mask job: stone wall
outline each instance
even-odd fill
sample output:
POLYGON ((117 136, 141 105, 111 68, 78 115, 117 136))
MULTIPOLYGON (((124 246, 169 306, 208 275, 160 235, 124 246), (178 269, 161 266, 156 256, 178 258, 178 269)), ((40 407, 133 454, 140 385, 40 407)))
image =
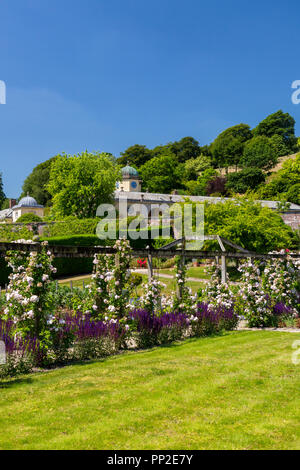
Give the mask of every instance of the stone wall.
POLYGON ((289 212, 285 212, 281 214, 281 216, 285 223, 290 226, 293 230, 299 229, 300 227, 300 212, 296 212, 290 211, 289 212))

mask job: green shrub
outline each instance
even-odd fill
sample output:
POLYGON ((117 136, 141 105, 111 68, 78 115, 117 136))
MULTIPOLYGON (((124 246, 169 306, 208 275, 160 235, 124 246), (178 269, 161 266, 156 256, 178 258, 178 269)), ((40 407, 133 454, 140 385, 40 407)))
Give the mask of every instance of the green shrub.
POLYGON ((33 232, 29 230, 25 227, 20 225, 8 224, 0 224, 0 241, 8 242, 15 241, 19 239, 31 240, 34 236, 33 232))
POLYGON ((249 190, 257 188, 259 185, 265 181, 265 177, 261 169, 257 168, 247 168, 243 170, 235 173, 229 174, 227 179, 226 188, 234 192, 243 194, 249 190))
POLYGON ((97 225, 100 219, 97 218, 93 219, 78 219, 73 217, 69 217, 62 221, 51 223, 45 228, 44 233, 45 237, 52 237, 80 235, 82 234, 91 235, 95 235, 97 225))
POLYGON ((42 222, 43 220, 42 218, 35 214, 31 213, 27 213, 18 218, 17 223, 27 223, 42 222))

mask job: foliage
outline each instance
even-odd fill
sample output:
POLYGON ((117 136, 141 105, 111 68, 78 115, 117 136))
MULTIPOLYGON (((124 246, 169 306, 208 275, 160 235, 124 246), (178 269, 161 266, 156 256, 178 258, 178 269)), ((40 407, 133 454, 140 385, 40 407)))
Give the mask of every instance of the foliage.
POLYGON ((15 326, 16 333, 22 338, 29 336, 37 338, 40 341, 48 342, 47 331, 47 326, 51 320, 51 305, 48 304, 48 294, 50 278, 55 269, 52 265, 52 260, 51 253, 47 251, 45 243, 41 252, 30 252, 29 255, 25 253, 14 251, 8 253, 7 260, 12 271, 6 297, 8 303, 4 313, 4 318, 12 320, 15 326))
POLYGON ((144 145, 133 145, 125 150, 124 152, 121 152, 121 156, 116 160, 119 165, 125 166, 128 164, 135 167, 139 168, 150 160, 153 156, 152 152, 144 145))
POLYGON ((198 178, 196 182, 194 181, 189 181, 185 184, 188 190, 189 194, 194 195, 200 195, 204 196, 207 195, 207 191, 208 183, 213 180, 217 177, 217 172, 216 170, 212 168, 207 168, 209 169, 204 170, 198 178))
POLYGON ((191 159, 195 159, 199 156, 201 152, 201 148, 198 141, 192 137, 185 137, 180 140, 169 144, 166 146, 176 157, 179 163, 183 163, 191 159))
POLYGON ((219 167, 226 167, 234 165, 238 165, 243 154, 244 149, 246 142, 252 138, 252 133, 249 126, 246 124, 240 124, 229 128, 222 132, 215 140, 212 145, 212 150, 215 163, 219 167))
POLYGON ((160 316, 155 316, 146 309, 137 309, 130 312, 128 320, 137 332, 135 337, 138 348, 148 348, 155 345, 166 344, 180 339, 182 339, 188 328, 188 317, 184 314, 167 313, 160 316))
POLYGON ((207 304, 203 303, 198 303, 195 313, 190 317, 191 331, 191 336, 201 337, 202 336, 207 336, 219 333, 223 330, 232 330, 236 328, 238 323, 238 317, 235 313, 232 307, 219 306, 215 308, 210 308, 207 304))
POLYGON ((232 173, 229 174, 227 179, 226 188, 234 192, 242 194, 247 192, 249 190, 257 188, 259 185, 265 181, 265 176, 260 168, 246 168, 238 172, 232 173))
MULTIPOLYGON (((265 263, 251 260, 250 258, 242 263, 239 268, 242 275, 238 296, 236 308, 240 315, 245 317, 250 327, 264 327, 277 326, 280 320, 282 315, 293 318, 300 312, 299 305, 299 260, 293 260, 287 253, 286 259, 271 259, 265 263)), ((285 254, 282 250, 281 254, 285 254)))
POLYGON ((47 187, 53 199, 53 209, 54 213, 61 217, 70 216, 77 216, 79 219, 95 217, 97 209, 100 204, 112 201, 112 196, 115 189, 116 183, 120 178, 119 170, 113 158, 110 154, 100 153, 91 153, 85 152, 76 156, 58 155, 55 159, 51 166, 49 183, 47 187))
POLYGON ((154 313, 159 315, 161 312, 161 292, 163 285, 159 280, 154 277, 142 286, 143 291, 143 295, 138 299, 138 303, 142 309, 144 309, 148 312, 154 314, 154 313))
POLYGON ((206 193, 209 196, 226 196, 228 192, 226 187, 226 183, 227 181, 225 177, 220 176, 216 176, 215 178, 207 182, 206 193))
POLYGON ((262 286, 261 271, 257 262, 253 262, 250 258, 239 266, 239 270, 242 274, 241 283, 239 287, 239 296, 236 308, 241 317, 245 317, 248 323, 249 327, 257 327, 276 326, 276 321, 273 313, 271 300, 267 295, 262 286))
POLYGON ((154 157, 140 168, 140 173, 144 186, 148 191, 158 193, 170 193, 175 188, 181 186, 181 167, 173 154, 169 153, 164 153, 164 154, 154 157))
POLYGON ((72 217, 67 217, 63 220, 53 223, 49 223, 45 228, 43 233, 45 237, 55 237, 66 236, 83 235, 81 234, 90 235, 94 235, 96 232, 96 227, 100 220, 99 218, 90 218, 80 219, 76 217, 70 216, 72 217))
POLYGON ((211 158, 202 154, 199 157, 190 159, 185 162, 184 167, 184 178, 186 181, 197 180, 197 179, 200 175, 202 171, 206 170, 212 166, 211 158))
POLYGON ((286 307, 291 309, 291 313, 300 313, 300 261, 291 257, 288 250, 283 250, 279 253, 287 255, 284 259, 272 259, 267 262, 264 268, 262 282, 265 291, 274 302, 276 304, 282 303, 286 307))
POLYGON ((6 198, 3 188, 2 173, 0 173, 0 208, 2 208, 2 207, 5 202, 6 198))
POLYGON ((23 184, 21 197, 24 197, 28 194, 35 198, 38 203, 45 206, 49 206, 51 203, 51 196, 47 189, 47 185, 49 184, 50 173, 51 167, 56 157, 53 157, 36 166, 25 180, 23 184))
POLYGON ((294 236, 291 228, 285 224, 280 215, 266 207, 262 207, 259 203, 243 198, 235 200, 231 200, 213 204, 205 203, 205 225, 207 234, 217 234, 251 251, 260 252, 264 253, 276 249, 288 248, 292 247, 294 236))
POLYGON ((282 113, 284 111, 280 110, 270 115, 261 122, 258 125, 253 131, 254 136, 262 136, 271 137, 275 135, 281 136, 284 140, 285 144, 291 153, 297 148, 297 139, 295 136, 295 122, 294 118, 287 113, 282 113))
POLYGON ((180 311, 190 315, 195 307, 196 297, 195 299, 192 295, 191 289, 186 286, 186 280, 187 268, 184 262, 178 255, 175 259, 176 262, 175 267, 175 273, 176 283, 177 289, 173 300, 172 309, 180 311))
POLYGON ((207 302, 208 308, 212 309, 217 308, 233 309, 234 305, 234 296, 228 284, 221 282, 221 270, 220 266, 215 263, 207 270, 210 275, 210 280, 206 285, 202 293, 201 299, 207 302))
POLYGON ((269 142, 270 142, 274 150, 276 156, 277 155, 279 157, 285 156, 289 154, 290 152, 290 150, 286 144, 284 139, 281 135, 275 134, 273 136, 269 138, 269 142))
POLYGON ((295 159, 289 159, 284 162, 281 169, 277 172, 267 184, 263 185, 258 189, 257 194, 258 197, 266 199, 270 199, 274 198, 281 199, 285 199, 291 202, 298 203, 299 199, 299 193, 297 193, 297 188, 300 183, 300 154, 298 154, 295 159))
POLYGON ((20 239, 31 240, 33 236, 33 233, 27 227, 15 225, 13 224, 0 224, 0 241, 7 242, 15 241, 20 239))
POLYGON ((246 167, 259 168, 264 170, 268 170, 275 166, 278 161, 279 154, 277 152, 274 147, 274 142, 272 143, 268 137, 264 136, 257 136, 249 140, 245 145, 243 155, 240 162, 241 166, 246 167))
POLYGON ((27 223, 42 222, 43 220, 42 218, 35 214, 31 213, 26 213, 19 217, 17 222, 20 223, 27 223))

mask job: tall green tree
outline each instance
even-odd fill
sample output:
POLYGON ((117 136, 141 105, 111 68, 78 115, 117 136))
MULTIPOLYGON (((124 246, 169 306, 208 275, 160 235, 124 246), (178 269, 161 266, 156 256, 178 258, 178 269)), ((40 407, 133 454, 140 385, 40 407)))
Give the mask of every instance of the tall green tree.
POLYGON ((163 154, 167 153, 171 153, 176 156, 179 163, 183 163, 188 160, 197 158, 201 153, 201 148, 198 141, 192 137, 187 136, 178 141, 172 142, 165 145, 161 145, 156 147, 152 150, 152 156, 154 157, 163 154))
POLYGON ((245 143, 252 138, 252 133, 249 126, 246 124, 240 124, 229 128, 222 132, 215 140, 212 145, 212 151, 215 163, 219 168, 224 167, 226 168, 230 166, 238 166, 242 157, 244 149, 245 143))
POLYGON ((176 156, 166 152, 166 153, 153 158, 140 168, 140 173, 144 186, 148 191, 158 193, 169 193, 173 190, 182 186, 182 176, 183 168, 178 163, 176 156))
POLYGON ((293 152, 297 150, 297 139, 295 135, 295 121, 293 117, 288 113, 284 113, 280 110, 269 116, 258 124, 258 125, 253 131, 254 136, 262 136, 271 137, 275 135, 279 135, 283 138, 286 145, 290 152, 293 152))
POLYGON ((275 166, 278 161, 278 155, 277 150, 271 140, 271 139, 265 136, 256 136, 245 144, 243 156, 240 162, 241 166, 245 167, 245 168, 249 167, 258 168, 265 170, 270 169, 275 166))
POLYGON ((269 251, 285 248, 292 248, 295 242, 293 231, 288 225, 286 225, 278 213, 266 207, 262 207, 258 202, 252 201, 248 198, 240 198, 235 201, 231 200, 215 204, 209 203, 205 203, 205 229, 207 234, 217 234, 251 251, 266 253, 269 251))
POLYGON ((240 171, 229 174, 227 179, 226 188, 230 190, 235 193, 245 194, 248 190, 252 190, 256 188, 265 181, 265 176, 260 168, 255 168, 246 168, 240 171))
POLYGON ((97 207, 103 203, 113 202, 113 193, 116 187, 116 183, 120 178, 120 170, 111 154, 99 153, 91 153, 85 152, 76 156, 58 155, 51 166, 50 179, 47 188, 52 197, 54 213, 61 217, 70 216, 76 216, 79 218, 92 218, 96 216, 97 207))
POLYGON ((184 179, 188 181, 195 180, 199 177, 200 173, 205 170, 212 167, 212 163, 210 157, 203 155, 198 156, 200 157, 190 159, 185 162, 184 167, 184 179))
POLYGON ((49 182, 51 166, 54 161, 56 157, 52 157, 44 162, 37 165, 28 176, 25 180, 23 184, 21 197, 25 196, 29 193, 31 197, 35 198, 40 205, 49 206, 51 203, 51 196, 47 188, 49 182))
POLYGON ((171 152, 175 155, 180 163, 184 163, 188 160, 197 158, 201 152, 201 148, 198 141, 192 137, 188 136, 181 139, 181 140, 173 142, 174 143, 169 144, 169 148, 171 152))
POLYGON ((0 173, 0 208, 2 208, 2 206, 5 202, 6 198, 3 187, 2 173, 0 173))
POLYGON ((138 168, 145 164, 145 163, 153 157, 151 150, 149 149, 144 145, 140 145, 136 144, 126 149, 117 160, 118 164, 123 165, 121 166, 126 166, 127 164, 132 165, 138 168))

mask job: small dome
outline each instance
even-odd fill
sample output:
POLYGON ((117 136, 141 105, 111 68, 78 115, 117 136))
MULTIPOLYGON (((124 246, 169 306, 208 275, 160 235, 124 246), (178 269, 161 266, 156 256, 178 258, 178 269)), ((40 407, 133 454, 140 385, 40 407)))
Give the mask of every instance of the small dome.
POLYGON ((138 178, 139 176, 138 171, 134 168, 128 165, 121 169, 122 175, 124 177, 131 177, 138 178))
POLYGON ((17 205, 18 206, 13 206, 17 208, 24 207, 38 207, 40 208, 44 206, 39 205, 36 200, 28 195, 27 196, 22 198, 17 205))
POLYGON ((34 207, 38 206, 38 204, 36 200, 32 197, 28 196, 26 196, 19 201, 18 206, 25 207, 34 207))

